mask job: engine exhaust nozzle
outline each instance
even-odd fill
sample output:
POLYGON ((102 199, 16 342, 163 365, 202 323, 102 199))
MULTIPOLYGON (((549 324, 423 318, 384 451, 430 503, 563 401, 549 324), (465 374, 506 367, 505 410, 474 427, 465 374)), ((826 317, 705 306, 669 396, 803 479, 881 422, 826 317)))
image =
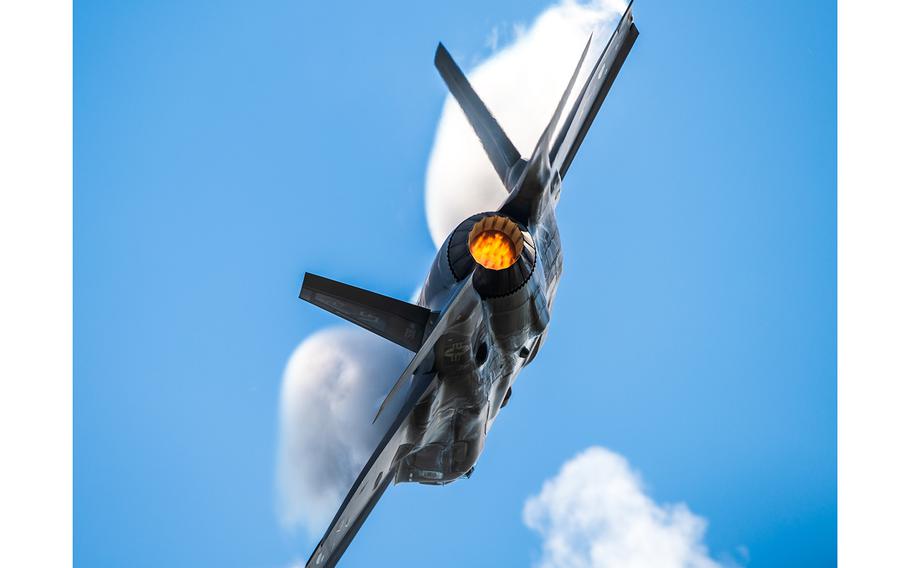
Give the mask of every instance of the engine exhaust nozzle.
POLYGON ((445 257, 452 276, 457 283, 473 272, 473 285, 482 298, 489 299, 507 296, 522 288, 534 272, 536 264, 535 244, 529 232, 518 221, 496 212, 486 212, 473 215, 460 223, 447 239, 445 257))
POLYGON ((477 263, 490 270, 504 270, 515 264, 521 256, 524 245, 524 239, 520 227, 509 218, 498 215, 490 215, 482 218, 474 224, 468 236, 470 254, 477 263))

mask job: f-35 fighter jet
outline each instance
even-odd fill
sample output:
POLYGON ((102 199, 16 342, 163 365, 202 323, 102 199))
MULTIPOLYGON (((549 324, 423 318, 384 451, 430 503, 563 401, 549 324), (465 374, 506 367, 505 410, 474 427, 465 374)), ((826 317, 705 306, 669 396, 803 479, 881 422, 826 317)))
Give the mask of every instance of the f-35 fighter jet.
POLYGON ((439 250, 415 305, 307 273, 299 297, 416 353, 379 408, 374 423, 381 415, 388 428, 308 561, 307 568, 334 567, 389 484, 407 482, 442 485, 471 475, 492 423, 509 400, 517 373, 534 359, 547 334, 550 310, 562 272, 562 253, 555 212, 565 176, 591 124, 638 35, 630 4, 564 117, 566 106, 590 45, 590 39, 552 117, 529 159, 523 159, 441 43, 435 54, 436 67, 465 114, 509 194, 498 210, 472 215, 455 228, 439 250))

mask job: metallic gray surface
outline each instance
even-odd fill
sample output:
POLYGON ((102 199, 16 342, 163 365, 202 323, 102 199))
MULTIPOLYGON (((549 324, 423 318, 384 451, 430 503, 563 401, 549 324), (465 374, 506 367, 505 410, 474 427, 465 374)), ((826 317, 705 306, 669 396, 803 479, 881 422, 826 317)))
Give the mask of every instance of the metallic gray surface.
POLYGON ((564 175, 638 33, 632 21, 630 5, 568 113, 559 132, 555 129, 572 86, 571 81, 554 115, 529 160, 523 161, 441 44, 436 55, 436 65, 464 111, 510 193, 498 211, 472 216, 456 228, 439 250, 420 293, 417 306, 307 274, 300 297, 417 352, 378 411, 377 419, 398 400, 401 409, 358 477, 306 567, 334 567, 388 484, 408 482, 442 485, 472 474, 490 428, 506 403, 520 370, 532 361, 546 337, 553 302, 564 264, 555 213, 564 175), (479 219, 497 214, 509 217, 521 229, 525 247, 516 263, 505 270, 490 270, 476 264, 468 251, 467 234, 479 219))

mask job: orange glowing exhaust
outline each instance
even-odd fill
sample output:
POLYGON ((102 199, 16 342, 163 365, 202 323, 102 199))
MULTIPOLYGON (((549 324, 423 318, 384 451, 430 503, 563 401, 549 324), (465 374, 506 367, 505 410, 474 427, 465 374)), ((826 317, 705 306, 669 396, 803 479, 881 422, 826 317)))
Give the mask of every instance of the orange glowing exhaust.
POLYGON ((516 262, 517 258, 513 244, 504 233, 496 230, 485 230, 475 237, 470 244, 470 252, 477 262, 488 269, 499 270, 507 268, 516 262))
POLYGON ((518 259, 523 246, 523 239, 519 227, 509 219, 501 216, 489 216, 478 221, 472 229, 469 235, 469 249, 472 256, 479 265, 491 270, 501 270, 511 267, 518 259))

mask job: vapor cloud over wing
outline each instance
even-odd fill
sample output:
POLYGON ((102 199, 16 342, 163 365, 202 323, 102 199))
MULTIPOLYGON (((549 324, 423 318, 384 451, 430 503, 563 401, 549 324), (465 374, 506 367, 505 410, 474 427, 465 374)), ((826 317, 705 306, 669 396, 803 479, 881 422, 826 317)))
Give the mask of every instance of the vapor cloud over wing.
POLYGON ((543 552, 538 568, 601 568, 612 567, 635 568, 720 568, 720 564, 711 558, 703 541, 707 524, 704 519, 692 513, 685 504, 657 504, 645 493, 639 476, 630 467, 625 458, 602 447, 591 447, 564 464, 557 475, 544 483, 541 492, 526 501, 523 516, 525 524, 541 535, 543 552))
POLYGON ((284 525, 290 528, 304 524, 311 535, 321 534, 396 413, 388 412, 374 425, 370 424, 376 409, 409 360, 409 351, 359 328, 338 327, 319 331, 303 341, 292 354, 285 369, 282 388, 278 466, 279 505, 284 525))
MULTIPOLYGON (((558 103, 590 34, 594 33, 594 42, 589 53, 589 69, 626 6, 625 0, 596 0, 587 4, 568 0, 544 10, 528 28, 516 27, 516 39, 467 73, 469 80, 523 157, 527 158, 558 103)), ((453 98, 449 96, 445 102, 428 165, 426 179, 425 202, 428 226, 435 244, 439 246, 458 223, 474 213, 496 209, 507 194, 469 124, 453 98)), ((502 39, 494 29, 495 45, 502 39)))

